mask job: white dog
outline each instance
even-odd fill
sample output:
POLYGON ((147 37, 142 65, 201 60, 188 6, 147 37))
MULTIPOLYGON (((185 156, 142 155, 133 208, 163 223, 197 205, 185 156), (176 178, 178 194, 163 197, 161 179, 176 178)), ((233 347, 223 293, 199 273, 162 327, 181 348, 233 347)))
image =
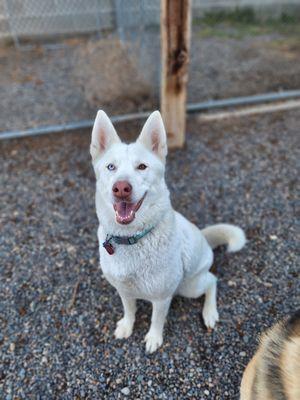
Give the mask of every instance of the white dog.
POLYGON ((96 208, 99 221, 98 237, 100 246, 101 268, 107 280, 117 289, 124 307, 124 317, 116 324, 115 337, 119 339, 131 336, 135 319, 136 299, 149 300, 153 305, 151 326, 145 338, 147 352, 154 352, 163 342, 163 327, 173 295, 195 298, 205 294, 205 301, 202 313, 206 328, 214 328, 218 315, 216 303, 216 278, 209 270, 213 262, 213 248, 222 244, 228 244, 228 251, 238 251, 245 245, 245 233, 235 225, 219 224, 200 230, 172 208, 168 189, 164 179, 167 144, 166 134, 161 116, 158 111, 153 112, 147 120, 137 141, 128 145, 121 142, 109 118, 103 111, 99 111, 94 124, 90 150, 97 181, 96 188, 96 208))

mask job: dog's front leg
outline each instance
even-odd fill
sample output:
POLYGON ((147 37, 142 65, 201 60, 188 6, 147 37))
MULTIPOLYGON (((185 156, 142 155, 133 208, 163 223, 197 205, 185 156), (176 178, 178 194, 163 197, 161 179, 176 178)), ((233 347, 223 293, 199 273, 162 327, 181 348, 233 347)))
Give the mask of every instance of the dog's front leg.
POLYGON ((136 307, 136 299, 130 298, 120 293, 119 293, 121 298, 124 309, 124 317, 120 320, 118 321, 116 330, 115 330, 114 334, 117 339, 128 338, 132 333, 134 323, 135 319, 136 307))
POLYGON ((163 330, 164 324, 172 298, 171 297, 166 299, 152 302, 152 308, 153 306, 152 312, 151 325, 149 331, 145 337, 146 347, 147 352, 151 353, 157 350, 157 348, 161 346, 163 342, 163 330))

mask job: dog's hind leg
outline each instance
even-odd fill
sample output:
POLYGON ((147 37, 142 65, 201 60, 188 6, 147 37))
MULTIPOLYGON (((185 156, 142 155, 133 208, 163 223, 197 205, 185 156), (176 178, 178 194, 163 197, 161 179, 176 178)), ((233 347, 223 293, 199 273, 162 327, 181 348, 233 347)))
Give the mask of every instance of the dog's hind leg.
POLYGON ((214 328, 216 323, 219 318, 217 308, 216 296, 217 290, 217 279, 209 270, 204 272, 200 273, 194 277, 186 280, 180 285, 178 292, 179 295, 190 298, 197 298, 204 294, 205 294, 205 298, 204 305, 202 313, 203 319, 205 324, 208 329, 214 328))
POLYGON ((121 298, 124 309, 124 317, 120 320, 118 321, 116 330, 115 330, 114 334, 117 339, 127 338, 132 334, 134 322, 135 321, 136 305, 136 300, 132 298, 127 297, 119 293, 121 298))
POLYGON ((208 272, 208 281, 210 281, 207 286, 205 293, 205 298, 204 305, 202 313, 203 319, 205 324, 208 329, 212 329, 214 328, 216 323, 219 319, 219 317, 217 309, 217 303, 216 299, 217 293, 217 279, 212 273, 208 272))

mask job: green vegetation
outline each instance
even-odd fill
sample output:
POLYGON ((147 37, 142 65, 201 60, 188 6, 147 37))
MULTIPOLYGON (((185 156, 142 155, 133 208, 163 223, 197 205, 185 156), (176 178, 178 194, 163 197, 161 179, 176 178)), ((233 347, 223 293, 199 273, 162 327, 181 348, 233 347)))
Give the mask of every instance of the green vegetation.
POLYGON ((290 36, 300 36, 300 15, 283 13, 278 18, 263 18, 255 13, 254 9, 250 8, 237 8, 232 10, 219 10, 206 12, 202 18, 198 18, 193 21, 195 26, 199 26, 199 35, 202 37, 211 37, 232 38, 241 39, 247 36, 254 36, 271 33, 278 33, 290 36))
POLYGON ((252 24, 256 22, 256 18, 254 9, 245 7, 247 8, 236 8, 232 10, 219 10, 206 12, 203 17, 202 22, 208 25, 214 26, 222 22, 226 22, 242 24, 252 24))

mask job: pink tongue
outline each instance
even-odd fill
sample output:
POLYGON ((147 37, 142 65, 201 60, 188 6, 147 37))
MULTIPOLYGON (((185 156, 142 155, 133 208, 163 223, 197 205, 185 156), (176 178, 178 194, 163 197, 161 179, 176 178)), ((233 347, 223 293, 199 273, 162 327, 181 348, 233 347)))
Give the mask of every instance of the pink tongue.
POLYGON ((116 219, 118 223, 125 224, 132 222, 135 217, 135 204, 133 203, 129 203, 122 201, 114 204, 114 207, 116 215, 116 219))

